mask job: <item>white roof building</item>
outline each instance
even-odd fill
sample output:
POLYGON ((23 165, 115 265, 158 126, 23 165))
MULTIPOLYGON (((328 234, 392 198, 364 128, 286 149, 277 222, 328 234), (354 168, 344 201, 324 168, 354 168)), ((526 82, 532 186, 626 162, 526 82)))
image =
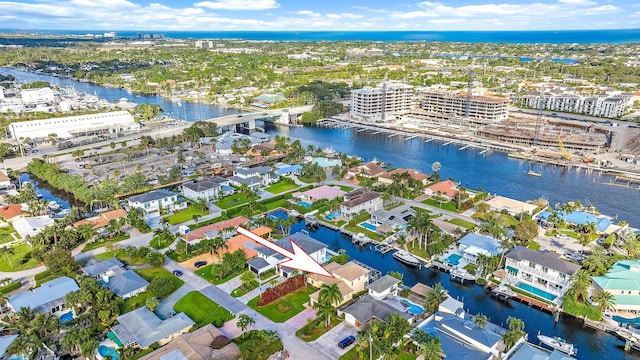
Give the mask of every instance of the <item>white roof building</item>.
POLYGON ((21 237, 22 239, 26 239, 27 236, 34 236, 41 232, 45 228, 54 224, 54 220, 48 216, 44 215, 46 216, 28 217, 16 220, 13 225, 15 229, 21 237))
POLYGON ((54 101, 54 93, 52 89, 48 87, 33 89, 29 89, 21 90, 21 96, 23 103, 28 105, 32 104, 45 103, 50 103, 54 101))
POLYGON ((32 139, 39 138, 46 138, 50 134, 54 133, 60 138, 68 138, 72 137, 76 134, 90 132, 102 131, 115 132, 126 130, 138 129, 139 125, 135 121, 132 115, 126 111, 116 111, 114 112, 102 113, 38 120, 10 123, 9 128, 13 138, 17 140, 28 137, 32 139))

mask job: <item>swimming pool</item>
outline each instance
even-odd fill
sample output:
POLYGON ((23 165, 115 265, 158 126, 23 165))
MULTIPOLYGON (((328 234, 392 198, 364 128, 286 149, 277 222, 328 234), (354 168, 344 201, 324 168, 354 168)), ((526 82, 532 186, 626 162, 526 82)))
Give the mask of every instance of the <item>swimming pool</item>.
POLYGON ((452 265, 454 265, 454 266, 459 264, 459 260, 463 257, 457 254, 450 254, 448 258, 447 257, 447 262, 452 265))
POLYGON ((103 359, 107 356, 111 356, 111 360, 117 360, 119 359, 119 355, 116 349, 115 348, 103 345, 99 345, 98 352, 103 359))
POLYGON ((63 314, 59 317, 59 319, 60 323, 64 323, 73 320, 74 316, 73 312, 71 311, 68 312, 63 314))
POLYGON ((626 324, 633 326, 631 327, 639 328, 640 326, 640 318, 636 317, 637 318, 627 318, 615 315, 614 314, 611 318, 615 321, 626 324))
POLYGON ((307 208, 307 209, 312 207, 312 204, 308 202, 304 201, 299 201, 297 204, 300 206, 307 208))
POLYGON ((534 287, 528 284, 520 282, 518 282, 515 286, 525 291, 551 301, 555 299, 557 295, 555 295, 534 287))
POLYGON ((368 230, 376 232, 377 230, 377 226, 371 224, 367 222, 362 222, 364 223, 360 223, 360 226, 368 230))
POLYGON ((412 315, 418 315, 424 313, 424 308, 418 305, 413 303, 406 299, 401 299, 400 301, 404 304, 408 306, 409 308, 407 312, 412 315))
POLYGON ((337 217, 340 216, 341 213, 338 211, 331 213, 324 217, 326 218, 326 219, 331 221, 337 217))

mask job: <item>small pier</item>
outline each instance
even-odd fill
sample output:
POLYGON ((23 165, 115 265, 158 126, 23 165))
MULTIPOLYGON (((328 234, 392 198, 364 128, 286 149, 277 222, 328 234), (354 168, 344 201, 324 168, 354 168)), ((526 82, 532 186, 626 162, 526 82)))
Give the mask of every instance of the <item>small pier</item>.
POLYGON ((442 263, 436 260, 433 260, 431 263, 432 266, 439 270, 444 272, 449 273, 451 272, 452 268, 450 265, 442 263))
POLYGON ((368 244, 372 242, 372 240, 365 235, 361 233, 359 233, 352 236, 352 243, 358 245, 363 246, 368 244))
POLYGON ((387 244, 379 244, 374 247, 374 250, 381 253, 381 254, 385 254, 395 249, 391 246, 387 244))
POLYGON ((494 287, 491 291, 491 296, 498 300, 507 301, 512 298, 516 297, 518 295, 514 291, 507 287, 503 285, 502 285, 494 287))
POLYGON ((376 280, 382 276, 382 272, 372 267, 360 262, 356 260, 349 260, 352 262, 358 265, 363 267, 368 270, 369 270, 369 281, 372 282, 376 280))
POLYGON ((465 270, 461 270, 456 268, 452 268, 450 272, 450 278, 451 280, 459 282, 463 284, 468 281, 475 281, 475 276, 474 276, 470 274, 465 270))

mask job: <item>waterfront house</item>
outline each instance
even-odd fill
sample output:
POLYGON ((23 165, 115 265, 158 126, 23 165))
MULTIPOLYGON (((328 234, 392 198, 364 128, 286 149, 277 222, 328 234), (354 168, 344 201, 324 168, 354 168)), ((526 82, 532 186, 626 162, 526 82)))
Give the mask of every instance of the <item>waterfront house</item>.
POLYGON ((302 192, 295 192, 292 196, 304 201, 312 203, 316 201, 325 199, 327 200, 331 200, 344 195, 346 192, 342 190, 339 186, 324 185, 302 192))
POLYGON ((42 231, 47 227, 54 225, 54 220, 50 217, 46 215, 41 216, 29 217, 24 217, 13 222, 13 226, 16 231, 22 239, 27 239, 27 237, 32 237, 36 235, 42 231))
POLYGON ((459 192, 458 184, 450 180, 445 180, 429 186, 424 190, 425 194, 432 196, 440 196, 449 199, 453 199, 459 192))
POLYGON ((122 343, 125 347, 137 347, 144 349, 155 343, 161 346, 168 343, 176 337, 187 332, 196 323, 184 313, 179 313, 164 320, 162 320, 145 306, 118 316, 117 320, 119 324, 113 327, 112 331, 122 343))
POLYGON ((359 176, 367 178, 376 178, 386 171, 375 162, 369 162, 350 168, 346 173, 352 177, 359 176))
POLYGON ((505 255, 506 261, 507 281, 526 291, 549 300, 554 301, 556 297, 562 297, 568 288, 570 281, 572 275, 580 269, 580 266, 564 260, 560 259, 558 254, 548 251, 533 250, 523 246, 518 246, 505 255))
POLYGON ((201 199, 208 201, 224 196, 234 192, 233 188, 230 187, 230 180, 217 176, 211 178, 206 180, 187 182, 182 184, 182 193, 186 198, 194 200, 201 199))
POLYGON ((72 225, 77 228, 85 224, 91 225, 93 229, 99 229, 103 228, 107 226, 110 220, 119 220, 128 216, 127 212, 123 209, 117 209, 115 210, 107 211, 99 214, 99 215, 77 221, 72 225))
POLYGON ((338 311, 339 315, 344 314, 345 318, 345 322, 349 325, 362 329, 366 324, 375 319, 385 322, 391 314, 399 314, 404 318, 410 322, 413 320, 413 316, 405 311, 407 307, 401 308, 394 306, 389 302, 375 298, 368 294, 365 294, 344 308, 338 311))
POLYGON ((554 349, 553 351, 525 342, 516 348, 515 346, 510 355, 509 360, 575 360, 575 358, 559 351, 554 349))
POLYGON ((501 212, 504 211, 508 212, 510 215, 519 217, 524 213, 534 214, 534 213, 538 206, 532 204, 501 196, 495 196, 485 201, 486 204, 489 205, 490 210, 501 212))
POLYGON ((105 260, 99 261, 94 260, 87 263, 82 269, 82 270, 87 276, 99 279, 107 278, 112 277, 125 271, 124 268, 124 264, 118 260, 114 258, 110 258, 105 260))
POLYGON ((280 176, 284 176, 299 175, 302 169, 302 166, 298 164, 291 165, 281 164, 284 165, 275 170, 275 173, 280 176))
POLYGON ((458 241, 458 251, 462 257, 463 261, 476 265, 477 257, 481 254, 490 257, 496 256, 502 254, 502 248, 498 240, 488 236, 480 235, 473 233, 469 233, 458 241))
POLYGON ((339 166, 342 166, 342 162, 341 159, 337 158, 318 157, 314 157, 309 160, 311 164, 312 165, 316 164, 321 167, 324 168, 339 166))
POLYGON ((356 189, 343 195, 344 199, 340 206, 340 212, 342 217, 346 220, 350 220, 360 214, 366 212, 370 213, 383 208, 383 202, 382 195, 378 192, 361 189, 356 189))
POLYGON ((120 273, 110 277, 103 277, 102 280, 106 287, 116 294, 119 298, 126 299, 135 296, 143 292, 147 289, 149 282, 134 271, 130 270, 125 270, 120 273))
MULTIPOLYGON (((354 294, 365 290, 365 286, 369 279, 369 270, 353 262, 348 262, 343 265, 333 262, 326 265, 325 269, 331 273, 333 277, 316 274, 311 274, 307 276, 307 282, 312 286, 319 288, 324 284, 330 285, 337 284, 342 296, 341 301, 337 304, 333 304, 338 306, 344 304, 352 299, 354 294)), ((312 305, 317 302, 320 290, 310 295, 310 302, 312 305)))
POLYGON ((66 311, 65 302, 65 298, 68 293, 76 291, 80 289, 76 282, 70 277, 64 276, 46 282, 30 291, 26 291, 15 295, 11 297, 7 300, 7 305, 10 311, 15 313, 19 312, 21 308, 30 308, 37 313, 44 314, 50 314, 59 315, 66 311))
POLYGON ((22 211, 22 206, 19 204, 10 204, 6 205, 0 206, 0 218, 9 223, 13 222, 21 218, 23 214, 22 211))
POLYGON ((249 222, 248 218, 241 216, 239 216, 234 218, 217 222, 213 224, 207 225, 191 231, 187 231, 183 234, 183 238, 190 244, 194 244, 199 242, 203 239, 212 239, 219 236, 223 238, 228 238, 234 234, 237 226, 243 225, 249 222))
POLYGON ((140 360, 179 360, 183 359, 196 360, 234 360, 240 357, 241 353, 237 345, 232 342, 219 349, 214 349, 211 345, 219 338, 225 336, 214 325, 209 324, 192 332, 185 333, 178 336, 172 341, 166 345, 140 358, 140 360))
MULTIPOLYGON (((574 211, 566 214, 561 211, 557 212, 557 216, 568 223, 577 227, 586 226, 592 223, 595 225, 596 230, 600 233, 605 233, 612 224, 612 220, 610 218, 603 216, 597 216, 590 213, 579 211, 574 211)), ((535 216, 538 219, 548 221, 553 212, 549 211, 544 211, 535 216)))
POLYGON ((394 183, 395 179, 398 177, 403 178, 401 177, 407 176, 423 185, 427 185, 429 181, 429 176, 420 172, 416 171, 412 169, 396 169, 391 171, 383 173, 378 176, 378 181, 386 185, 390 185, 394 183))
POLYGON ((176 193, 163 189, 155 190, 142 194, 130 197, 127 199, 129 207, 143 210, 146 214, 159 213, 163 209, 170 211, 173 211, 183 209, 187 207, 186 201, 181 201, 176 193))
POLYGON ((610 268, 604 276, 596 276, 592 278, 595 289, 605 290, 614 296, 615 304, 613 307, 615 311, 631 311, 636 312, 640 311, 640 260, 622 260, 617 262, 610 268))
POLYGON ((368 289, 368 294, 372 297, 376 299, 381 300, 390 295, 397 296, 398 290, 398 285, 400 282, 400 280, 388 274, 381 277, 365 287, 368 289))
POLYGON ((384 208, 371 212, 371 216, 370 223, 377 226, 386 225, 395 230, 405 229, 409 220, 417 215, 414 209, 407 205, 402 205, 389 210, 384 209, 384 208))
MULTIPOLYGON (((291 253, 293 251, 291 242, 295 242, 298 246, 319 264, 324 264, 327 260, 327 245, 314 239, 307 235, 300 232, 298 232, 273 242, 291 253)), ((258 257, 262 258, 273 267, 277 268, 281 275, 288 277, 292 270, 290 268, 277 266, 278 264, 288 259, 283 255, 263 246, 257 248, 258 257)))
POLYGON ((256 177, 259 178, 259 185, 263 186, 267 186, 278 181, 279 177, 274 171, 273 168, 266 166, 259 166, 261 167, 245 168, 236 168, 234 171, 234 177, 242 179, 251 179, 256 177))

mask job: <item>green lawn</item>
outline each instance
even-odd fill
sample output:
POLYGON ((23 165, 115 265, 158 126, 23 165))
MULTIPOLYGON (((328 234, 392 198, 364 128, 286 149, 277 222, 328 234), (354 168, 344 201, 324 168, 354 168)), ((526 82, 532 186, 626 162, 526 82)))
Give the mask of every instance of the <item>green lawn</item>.
POLYGON ((120 307, 120 313, 123 314, 146 305, 146 299, 153 297, 150 291, 144 291, 136 296, 129 298, 128 297, 120 307))
POLYGON ((296 184, 292 184, 285 181, 281 181, 279 182, 274 184, 266 188, 265 190, 273 194, 279 194, 288 191, 292 190, 298 187, 296 184))
MULTIPOLYGON (((127 255, 123 249, 115 250, 115 256, 117 259, 126 261, 130 265, 141 265, 145 264, 144 259, 140 258, 133 258, 127 255)), ((115 257, 112 251, 108 251, 94 256, 96 260, 104 260, 115 257)))
MULTIPOLYGON (((359 360, 363 359, 359 357, 358 358, 357 345, 352 347, 349 351, 340 357, 339 360, 359 360)), ((403 351, 396 355, 395 360, 414 360, 418 357, 406 351, 403 351)), ((368 346, 363 352, 364 355, 365 353, 368 360, 369 349, 368 346)), ((374 348, 373 355, 374 353, 374 359, 377 359, 379 356, 374 348)))
POLYGON ((130 238, 130 234, 126 233, 122 235, 112 239, 102 238, 96 240, 96 241, 89 243, 87 243, 81 252, 85 252, 96 249, 97 248, 105 246, 109 243, 116 243, 130 238))
POLYGON ((275 201, 269 202, 265 202, 261 204, 264 206, 265 212, 269 212, 274 210, 278 208, 284 208, 288 202, 286 199, 280 199, 275 201))
POLYGON ((345 186, 341 185, 340 188, 342 191, 349 192, 353 190, 353 188, 348 186, 345 186))
POLYGON ((231 296, 236 298, 244 295, 248 292, 249 292, 255 289, 259 286, 258 282, 254 280, 252 283, 245 288, 242 285, 231 292, 231 296))
POLYGON ((234 318, 234 316, 226 309, 222 307, 204 295, 197 291, 192 291, 179 300, 174 306, 174 310, 179 313, 183 312, 193 320, 196 322, 196 326, 198 327, 214 322, 219 319, 225 322, 234 318))
POLYGON ((424 204, 439 208, 453 212, 458 212, 456 205, 452 202, 450 201, 446 202, 442 202, 442 204, 437 200, 433 198, 429 198, 421 202, 424 204))
POLYGON ((216 264, 210 264, 194 271, 194 273, 211 283, 215 285, 219 285, 224 283, 230 280, 239 275, 242 271, 232 273, 225 277, 221 279, 217 279, 212 276, 211 272, 212 266, 219 266, 216 264))
POLYGON ((475 224, 461 219, 453 218, 455 219, 451 219, 445 220, 445 221, 450 223, 456 225, 469 229, 473 229, 477 226, 475 224))
POLYGON ((36 260, 31 257, 32 251, 31 247, 23 243, 12 247, 15 253, 14 255, 4 256, 0 257, 0 271, 7 272, 11 272, 24 270, 33 268, 38 266, 39 264, 36 260))
POLYGON ((216 205, 222 209, 229 209, 229 208, 244 204, 248 202, 247 196, 241 193, 237 193, 223 198, 217 202, 216 201, 216 205))
POLYGON ((193 220, 193 215, 203 216, 209 213, 200 211, 200 209, 193 206, 189 206, 189 207, 185 209, 166 217, 169 222, 169 224, 174 225, 191 220, 193 220))
POLYGON ((160 250, 165 248, 172 244, 175 240, 173 237, 161 237, 160 241, 159 242, 158 236, 154 236, 151 241, 150 240, 149 246, 155 249, 160 250))
POLYGON ((260 280, 264 280, 263 281, 275 275, 276 273, 275 268, 273 269, 271 269, 261 274, 260 275, 260 280))
POLYGON ((287 295, 263 307, 258 307, 257 305, 260 295, 250 301, 247 305, 253 309, 259 312, 274 322, 281 323, 286 321, 296 315, 305 310, 304 304, 309 301, 309 295, 316 291, 316 289, 309 287, 305 287, 287 295))
POLYGON ((307 176, 301 175, 297 177, 299 180, 305 183, 312 184, 312 183, 316 183, 316 177, 314 176, 307 176))
POLYGON ((384 236, 373 232, 366 229, 358 225, 353 225, 347 224, 344 228, 354 233, 362 233, 374 240, 381 241, 384 239, 384 236))
POLYGON ((419 244, 417 239, 414 241, 407 244, 407 249, 412 253, 416 255, 425 259, 429 259, 430 255, 424 250, 418 247, 419 244))
POLYGON ((9 225, 9 226, 0 228, 0 244, 10 242, 15 240, 13 236, 11 236, 11 233, 15 233, 13 226, 9 225))
POLYGON ((337 317, 332 317, 331 322, 328 327, 325 327, 326 323, 323 319, 318 318, 313 320, 309 322, 303 327, 296 331, 296 336, 297 336, 306 342, 314 341, 337 325, 343 321, 337 317))
POLYGON ((163 268, 150 267, 148 268, 144 268, 135 270, 138 274, 146 280, 150 282, 152 280, 156 278, 166 278, 170 279, 174 288, 173 292, 174 291, 181 287, 185 283, 177 277, 170 272, 163 268))

